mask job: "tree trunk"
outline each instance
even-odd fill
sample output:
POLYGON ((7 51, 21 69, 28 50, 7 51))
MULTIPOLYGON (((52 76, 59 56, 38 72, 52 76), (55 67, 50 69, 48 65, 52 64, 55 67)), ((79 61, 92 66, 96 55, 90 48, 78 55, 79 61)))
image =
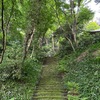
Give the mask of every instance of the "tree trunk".
POLYGON ((24 50, 23 61, 23 63, 25 59, 26 59, 28 51, 29 51, 29 47, 30 47, 32 42, 35 30, 35 29, 34 27, 32 31, 31 29, 31 32, 27 34, 26 35, 25 41, 24 50))
POLYGON ((1 11, 2 19, 2 26, 1 24, 3 38, 2 39, 2 47, 0 49, 1 49, 0 56, 0 65, 2 63, 5 51, 6 47, 6 34, 4 28, 4 0, 2 0, 2 13, 1 11))
POLYGON ((76 26, 77 28, 76 22, 76 18, 74 8, 74 0, 70 0, 70 5, 71 9, 70 12, 71 10, 72 23, 72 29, 73 41, 74 41, 76 46, 77 46, 76 31, 76 26))
POLYGON ((55 52, 55 44, 54 35, 52 35, 52 48, 54 54, 55 52))

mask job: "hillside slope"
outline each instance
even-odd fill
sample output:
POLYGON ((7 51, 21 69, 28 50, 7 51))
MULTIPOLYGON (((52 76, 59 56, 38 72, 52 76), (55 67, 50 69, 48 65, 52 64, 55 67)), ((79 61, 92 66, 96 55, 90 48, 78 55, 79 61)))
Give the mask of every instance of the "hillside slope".
POLYGON ((59 73, 63 73, 63 79, 65 87, 68 91, 68 94, 65 95, 68 95, 68 100, 100 100, 100 42, 92 45, 91 45, 85 49, 80 51, 79 49, 76 53, 73 53, 65 56, 64 58, 60 60, 59 65, 59 73))

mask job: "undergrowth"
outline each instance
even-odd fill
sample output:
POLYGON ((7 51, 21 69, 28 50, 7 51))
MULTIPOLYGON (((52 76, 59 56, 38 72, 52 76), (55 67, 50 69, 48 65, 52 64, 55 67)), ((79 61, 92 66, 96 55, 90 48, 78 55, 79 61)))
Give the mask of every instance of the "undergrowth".
MULTIPOLYGON (((7 78, 2 77, 2 80, 0 82, 0 100, 30 100, 32 98, 35 87, 38 81, 38 79, 40 75, 41 70, 41 66, 38 61, 33 59, 28 59, 30 60, 26 60, 22 69, 23 70, 20 76, 21 76, 19 80, 18 77, 19 74, 17 75, 18 72, 16 72, 16 75, 14 72, 14 78, 9 75, 10 74, 12 73, 3 72, 2 75, 4 76, 5 73, 7 76, 7 73, 9 77, 5 77, 7 78)), ((14 71, 13 69, 12 71, 14 71)))
POLYGON ((69 93, 65 95, 68 95, 68 100, 100 100, 100 51, 98 52, 96 52, 97 51, 100 50, 100 43, 99 42, 90 46, 86 49, 81 51, 82 52, 77 51, 76 53, 72 53, 68 55, 67 55, 62 59, 60 60, 58 69, 59 71, 59 73, 64 73, 63 79, 65 87, 68 92, 69 93), (86 51, 87 50, 88 50, 88 54, 84 57, 79 59, 81 60, 79 61, 77 61, 77 59, 82 53, 86 51), (98 54, 94 54, 95 52, 97 53, 98 54))
POLYGON ((32 98, 35 87, 38 81, 38 79, 40 75, 41 70, 42 66, 41 68, 41 63, 35 58, 37 57, 28 57, 25 61, 22 67, 22 56, 21 52, 22 54, 22 49, 20 49, 20 47, 22 45, 15 45, 15 44, 12 46, 7 47, 7 49, 4 59, 3 63, 0 66, 0 100, 31 100, 32 98), (19 49, 16 48, 18 48, 19 46, 19 49))

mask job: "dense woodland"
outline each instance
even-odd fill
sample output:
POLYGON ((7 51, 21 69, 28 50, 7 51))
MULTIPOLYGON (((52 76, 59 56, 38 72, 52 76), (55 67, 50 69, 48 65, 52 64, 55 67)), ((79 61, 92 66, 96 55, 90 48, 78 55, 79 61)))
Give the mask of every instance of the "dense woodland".
MULTIPOLYGON (((43 66, 47 63, 49 64, 53 62, 50 59, 56 59, 55 62, 59 62, 55 65, 57 66, 56 70, 57 74, 61 79, 63 83, 63 87, 65 92, 64 94, 68 100, 100 100, 100 32, 95 32, 91 35, 91 31, 96 30, 100 30, 100 27, 98 23, 93 21, 94 13, 90 8, 89 10, 88 4, 92 0, 0 0, 0 100, 64 100, 62 99, 50 99, 48 96, 48 99, 42 99, 42 97, 39 99, 32 99, 35 92, 36 88, 39 83, 41 79, 41 74, 43 71, 43 66)), ((93 0, 98 4, 100 3, 100 0, 93 0)), ((47 74, 49 73, 44 73, 47 74)))

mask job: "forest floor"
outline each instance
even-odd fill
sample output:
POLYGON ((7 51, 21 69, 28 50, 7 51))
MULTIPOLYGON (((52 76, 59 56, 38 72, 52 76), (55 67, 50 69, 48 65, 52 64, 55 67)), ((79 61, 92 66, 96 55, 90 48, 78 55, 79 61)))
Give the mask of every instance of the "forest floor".
POLYGON ((54 58, 47 58, 46 63, 43 67, 43 72, 42 72, 40 81, 37 87, 33 97, 33 100, 67 100, 67 96, 65 95, 65 91, 63 87, 63 83, 60 75, 58 75, 57 70, 57 60, 54 58))

